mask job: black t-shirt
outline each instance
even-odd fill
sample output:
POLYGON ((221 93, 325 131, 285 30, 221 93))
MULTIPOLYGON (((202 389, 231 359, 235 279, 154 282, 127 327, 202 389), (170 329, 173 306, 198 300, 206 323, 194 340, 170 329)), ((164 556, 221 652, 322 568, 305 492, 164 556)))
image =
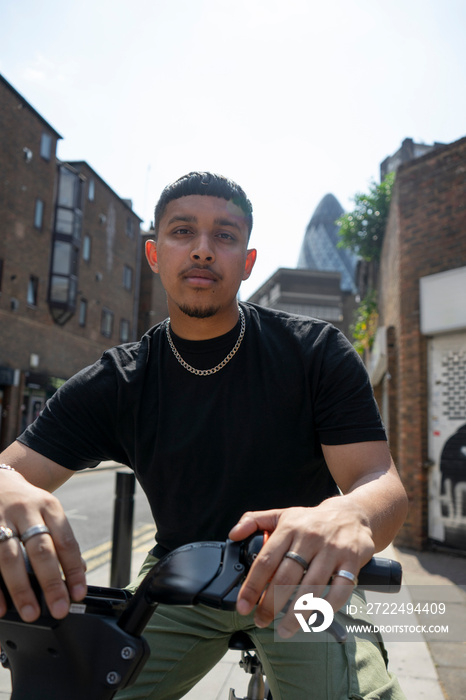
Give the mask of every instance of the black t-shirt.
MULTIPOLYGON (((321 444, 332 445, 386 439, 365 367, 345 337, 329 323, 243 303, 247 330, 238 352, 226 366, 212 376, 195 376, 180 365, 169 347, 163 322, 147 332, 139 342, 118 346, 104 353, 98 362, 74 376, 49 400, 41 416, 18 438, 21 442, 67 468, 76 470, 97 465, 101 460, 113 460, 131 466, 148 497, 157 527, 157 542, 169 550, 191 541, 225 539, 229 530, 245 511, 297 505, 312 506, 339 492, 323 458, 321 444)), ((216 366, 234 346, 239 334, 239 324, 227 334, 207 341, 186 341, 172 334, 177 350, 188 363, 200 370, 216 366)))

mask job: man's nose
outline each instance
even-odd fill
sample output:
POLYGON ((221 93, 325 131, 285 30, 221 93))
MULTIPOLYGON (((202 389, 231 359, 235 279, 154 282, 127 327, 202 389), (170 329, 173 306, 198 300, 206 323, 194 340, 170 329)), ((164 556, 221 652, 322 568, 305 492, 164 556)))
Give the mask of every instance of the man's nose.
POLYGON ((191 258, 198 262, 207 262, 212 263, 215 259, 215 255, 214 250, 211 239, 208 235, 199 235, 194 238, 193 246, 191 252, 191 258))

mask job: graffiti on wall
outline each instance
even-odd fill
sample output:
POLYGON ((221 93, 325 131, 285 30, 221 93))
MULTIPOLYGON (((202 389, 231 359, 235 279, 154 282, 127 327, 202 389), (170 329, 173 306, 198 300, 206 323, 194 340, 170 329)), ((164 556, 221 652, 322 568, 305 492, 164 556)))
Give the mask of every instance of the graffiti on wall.
POLYGON ((466 549, 466 424, 463 424, 446 442, 442 450, 440 458, 440 473, 441 477, 439 501, 440 501, 441 516, 444 528, 444 543, 455 548, 466 549))

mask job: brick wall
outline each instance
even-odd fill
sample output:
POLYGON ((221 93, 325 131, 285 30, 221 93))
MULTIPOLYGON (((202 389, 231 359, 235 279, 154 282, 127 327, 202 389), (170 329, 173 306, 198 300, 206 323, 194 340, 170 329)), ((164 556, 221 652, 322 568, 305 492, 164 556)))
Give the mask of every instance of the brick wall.
POLYGON ((0 366, 16 370, 18 381, 14 386, 2 386, 4 412, 1 429, 0 448, 10 443, 18 433, 25 420, 25 405, 31 392, 27 379, 32 371, 41 382, 37 391, 43 400, 50 392, 50 377, 66 379, 83 367, 93 362, 108 348, 120 342, 120 323, 123 318, 130 323, 130 340, 137 338, 140 261, 140 221, 128 202, 122 199, 83 161, 71 165, 83 178, 83 214, 82 237, 89 235, 92 241, 90 259, 85 262, 79 252, 77 310, 64 325, 58 325, 52 317, 47 301, 59 164, 56 159, 56 146, 59 135, 0 75, 0 258, 3 262, 0 296, 0 366), (100 332, 103 308, 113 312, 113 329, 109 338, 100 332), (28 302, 28 283, 31 276, 38 278, 38 292, 35 305, 28 302), (41 138, 44 131, 51 139, 50 157, 46 159, 40 155, 41 138), (38 228, 34 224, 35 202, 39 198, 44 204, 42 225, 38 228), (78 312, 80 299, 87 300, 87 317, 85 325, 80 325, 78 312), (129 289, 122 283, 125 265, 132 269, 132 281, 129 289), (31 355, 37 355, 38 365, 31 368, 31 355), (89 185, 94 182, 94 197, 89 199, 89 185))
POLYGON ((388 370, 390 377, 389 403, 390 407, 390 440, 400 474, 409 496, 410 509, 407 521, 398 538, 399 543, 418 548, 424 547, 427 535, 427 371, 426 362, 427 340, 420 332, 419 279, 424 276, 452 269, 466 265, 466 138, 451 145, 439 148, 427 155, 403 165, 398 169, 389 220, 386 231, 379 278, 380 324, 388 327, 390 341, 388 370))
POLYGON ((0 310, 10 309, 12 300, 16 300, 22 313, 46 322, 46 308, 44 314, 27 308, 27 292, 29 277, 33 275, 39 278, 39 296, 44 300, 46 295, 50 248, 49 244, 53 221, 56 161, 55 156, 58 134, 39 117, 18 94, 0 79, 0 161, 1 165, 0 186, 0 259, 4 260, 2 290, 0 296, 0 310), (40 154, 41 135, 46 132, 52 140, 50 160, 45 160, 40 154), (36 199, 41 199, 44 204, 42 227, 38 229, 33 225, 36 199), (26 158, 24 149, 28 149, 26 158))
POLYGON ((89 261, 85 261, 82 256, 79 263, 79 297, 88 300, 88 320, 85 328, 80 327, 77 313, 67 325, 78 335, 105 346, 114 345, 120 343, 120 321, 125 320, 130 321, 131 329, 130 341, 137 338, 137 305, 139 296, 140 238, 139 220, 137 216, 85 162, 70 163, 85 179, 84 185, 82 238, 89 235, 91 242, 91 253, 89 261), (101 334, 101 317, 103 308, 110 310, 114 315, 113 331, 111 337, 106 340, 101 334), (132 270, 132 287, 128 290, 123 284, 123 272, 126 265, 132 270), (89 188, 92 180, 94 184, 94 199, 89 199, 89 188), (132 222, 131 235, 127 230, 128 218, 132 222))

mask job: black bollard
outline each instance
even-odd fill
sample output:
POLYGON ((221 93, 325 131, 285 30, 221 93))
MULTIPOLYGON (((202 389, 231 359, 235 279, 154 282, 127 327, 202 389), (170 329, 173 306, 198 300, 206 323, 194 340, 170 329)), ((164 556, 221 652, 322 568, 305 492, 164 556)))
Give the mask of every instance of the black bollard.
POLYGON ((114 509, 113 537, 110 586, 122 588, 130 582, 132 547, 135 480, 134 473, 119 471, 116 474, 116 483, 114 509))

